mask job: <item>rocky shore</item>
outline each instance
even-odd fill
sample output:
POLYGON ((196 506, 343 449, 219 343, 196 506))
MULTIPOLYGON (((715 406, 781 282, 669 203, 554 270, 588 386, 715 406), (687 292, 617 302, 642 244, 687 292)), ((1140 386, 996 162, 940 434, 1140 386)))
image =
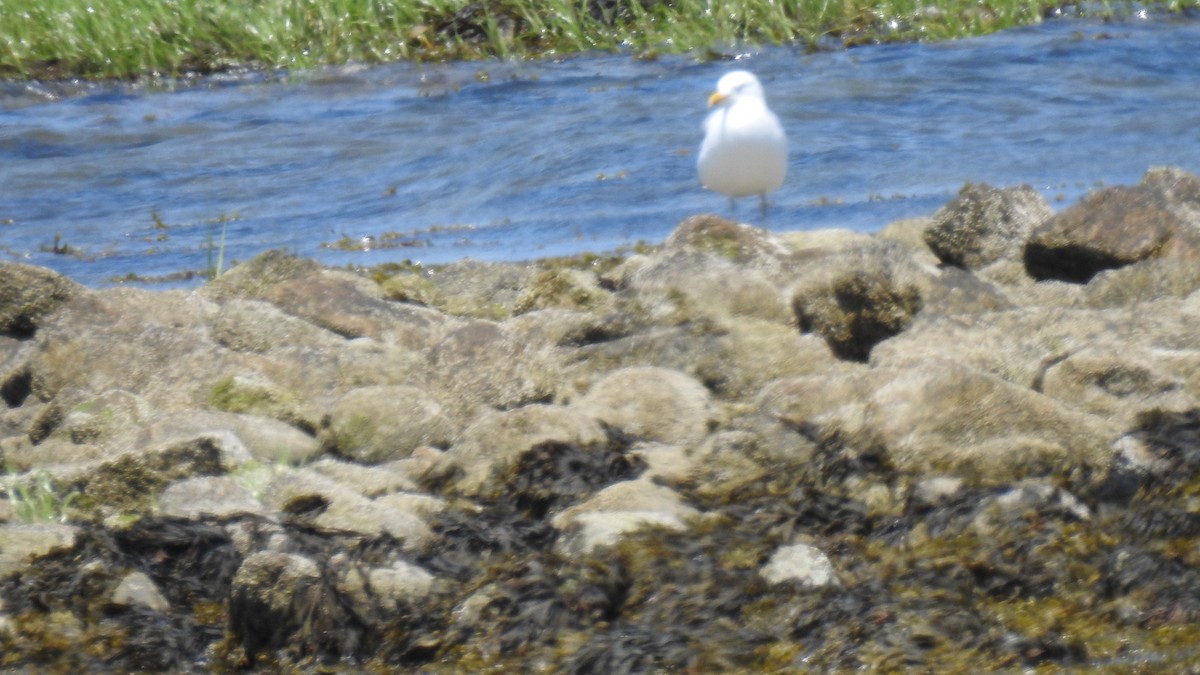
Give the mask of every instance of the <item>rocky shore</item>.
POLYGON ((662 246, 617 260, 505 264, 466 262, 435 269, 352 272, 273 252, 243 263, 195 292, 85 288, 44 268, 0 265, 0 460, 6 469, 0 506, 0 668, 24 672, 234 671, 238 670, 623 673, 662 672, 992 671, 1053 665, 1103 672, 1197 667, 1200 637, 1200 178, 1176 169, 1152 167, 1138 185, 1102 188, 1056 214, 1033 188, 969 185, 930 218, 894 223, 875 236, 836 230, 778 234, 707 215, 686 219, 662 246))

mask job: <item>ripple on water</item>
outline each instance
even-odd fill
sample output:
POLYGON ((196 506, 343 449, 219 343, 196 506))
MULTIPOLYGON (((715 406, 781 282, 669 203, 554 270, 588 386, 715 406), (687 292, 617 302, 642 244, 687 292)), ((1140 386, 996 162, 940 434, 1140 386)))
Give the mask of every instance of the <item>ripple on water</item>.
MULTIPOLYGON (((727 64, 668 57, 646 63, 617 54, 549 61, 353 66, 277 76, 258 74, 160 86, 7 84, 0 92, 0 252, 14 259, 53 267, 87 284, 102 285, 131 272, 149 276, 203 268, 224 227, 227 259, 243 259, 279 247, 335 264, 370 264, 407 259, 436 263, 460 259, 514 260, 661 241, 684 216, 730 209, 725 198, 699 189, 693 168, 707 92, 727 64), (333 242, 395 239, 412 232, 405 246, 355 252, 327 246, 333 242), (76 254, 53 253, 55 234, 76 254)), ((1068 203, 1096 184, 1133 183, 1149 165, 1170 164, 1200 172, 1200 70, 1178 66, 1191 61, 1200 21, 1175 16, 1112 22, 1064 19, 984 37, 936 44, 900 44, 809 54, 783 47, 758 51, 737 64, 758 73, 793 142, 789 176, 764 224, 776 230, 840 227, 873 232, 894 219, 932 213, 966 181, 1034 185, 1054 204, 1068 203)), ((738 215, 757 220, 757 210, 744 205, 738 215)))

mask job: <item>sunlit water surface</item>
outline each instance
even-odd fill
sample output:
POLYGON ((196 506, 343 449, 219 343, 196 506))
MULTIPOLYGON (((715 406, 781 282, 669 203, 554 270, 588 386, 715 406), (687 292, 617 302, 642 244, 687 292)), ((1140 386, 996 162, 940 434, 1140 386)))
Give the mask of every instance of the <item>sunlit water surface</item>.
MULTIPOLYGON (((339 68, 269 77, 216 78, 170 89, 87 85, 64 96, 62 87, 0 83, 0 258, 49 266, 89 285, 105 286, 131 273, 151 278, 210 266, 224 228, 226 264, 277 247, 337 265, 399 261, 518 260, 660 242, 685 216, 704 212, 731 213, 728 200, 699 187, 693 166, 708 92, 722 72, 738 66, 758 72, 792 142, 789 176, 764 220, 752 199, 738 205, 736 216, 778 231, 835 227, 874 232, 895 219, 931 214, 967 181, 999 185, 1032 184, 1060 209, 1097 185, 1132 184, 1151 165, 1169 164, 1200 173, 1200 68, 1195 67, 1200 18, 1151 16, 1116 22, 1059 19, 1038 26, 949 43, 891 45, 809 54, 782 47, 749 52, 735 63, 668 57, 646 63, 623 55, 582 56, 565 60, 339 68)), ((198 278, 159 286, 199 284, 198 278)))

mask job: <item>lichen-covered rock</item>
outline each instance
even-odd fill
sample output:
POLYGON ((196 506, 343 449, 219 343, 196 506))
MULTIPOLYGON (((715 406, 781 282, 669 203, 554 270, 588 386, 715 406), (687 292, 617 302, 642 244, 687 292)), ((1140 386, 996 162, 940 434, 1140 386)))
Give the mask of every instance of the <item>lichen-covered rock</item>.
POLYGON ((286 312, 274 304, 265 301, 234 298, 221 305, 211 322, 213 341, 235 351, 267 353, 273 350, 301 345, 317 348, 335 348, 345 341, 344 336, 286 312))
POLYGON ((381 386, 357 388, 345 394, 335 403, 330 413, 330 440, 338 454, 361 462, 379 463, 407 457, 416 448, 422 446, 446 446, 456 434, 455 426, 445 412, 442 405, 423 390, 412 386, 381 386))
POLYGON ((715 413, 708 390, 699 382, 676 371, 653 367, 631 367, 615 371, 599 381, 574 405, 577 409, 636 438, 653 441, 670 441, 686 445, 699 443, 715 424, 715 413))
POLYGON ((82 286, 48 269, 14 263, 4 262, 0 264, 0 336, 22 339, 28 339, 35 333, 43 317, 55 311, 74 296, 86 292, 82 286))
POLYGON ((581 411, 561 406, 534 404, 512 410, 485 414, 465 429, 455 444, 445 453, 431 470, 431 476, 451 479, 454 490, 467 495, 495 495, 497 488, 492 479, 511 470, 525 454, 541 444, 552 443, 574 446, 585 450, 600 449, 608 443, 608 435, 594 417, 581 411))
POLYGON ((247 484, 239 479, 226 476, 202 476, 180 480, 171 484, 158 496, 154 511, 164 516, 188 519, 196 519, 206 516, 225 518, 241 514, 265 514, 267 510, 247 484))
POLYGON ((279 552, 261 552, 247 556, 232 580, 230 607, 230 631, 252 661, 261 654, 276 650, 296 641, 313 641, 324 630, 334 626, 310 625, 309 621, 326 613, 314 611, 333 600, 323 581, 321 569, 317 562, 305 556, 279 552))
POLYGON ((351 274, 324 271, 278 283, 264 294, 263 299, 276 305, 284 311, 346 338, 369 337, 380 342, 417 350, 425 348, 435 342, 454 321, 439 312, 414 305, 387 301, 374 281, 351 274))
POLYGON ((710 214, 688 217, 679 224, 665 242, 664 249, 688 249, 712 254, 739 263, 758 263, 789 257, 790 251, 783 242, 764 229, 732 221, 710 214))
POLYGON ((605 311, 611 303, 609 292, 601 288, 595 275, 582 270, 568 269, 548 269, 534 274, 526 287, 517 298, 512 309, 514 315, 523 314, 530 311, 552 307, 580 310, 605 311))
POLYGON ((1111 459, 1111 445, 1119 429, 1108 420, 1069 409, 1051 398, 951 362, 929 361, 900 371, 871 394, 865 410, 864 432, 884 448, 890 461, 900 470, 918 473, 946 473, 978 476, 991 480, 1005 480, 1024 475, 1067 474, 1081 468, 1091 471, 1102 470, 1111 459))
POLYGON ((794 312, 800 329, 823 337, 837 356, 845 360, 865 361, 878 343, 902 332, 912 321, 914 316, 923 306, 922 287, 928 281, 920 277, 927 276, 899 244, 891 244, 841 252, 806 261, 790 292, 794 312))
MULTIPOLYGON (((1137 249, 1136 232, 1111 240, 1144 259, 1093 274, 1088 285, 1032 278, 1018 252, 1040 205, 1027 190, 969 189, 937 216, 895 224, 879 234, 821 230, 781 236, 711 217, 688 220, 663 248, 644 247, 620 265, 464 263, 415 271, 389 286, 389 266, 366 276, 279 254, 261 255, 195 292, 75 288, 42 304, 22 295, 15 333, 0 331, 0 461, 10 473, 0 487, 0 652, 5 668, 34 672, 363 669, 586 672, 1005 671, 1146 664, 1125 645, 1152 645, 1146 662, 1158 670, 1187 671, 1200 630, 1196 494, 1200 494, 1200 296, 1192 243, 1200 218, 1200 179, 1175 169, 1152 169, 1132 193, 1152 206, 1134 214, 1168 224, 1161 248, 1137 249)), ((33 272, 32 286, 54 290, 54 274, 33 272)))
POLYGON ((1142 414, 1151 410, 1174 411, 1180 412, 1200 407, 1200 400, 1188 393, 1186 381, 1171 371, 1170 366, 1140 345, 1131 345, 1120 351, 1111 348, 1087 349, 1073 353, 1047 368, 1041 384, 1042 392, 1077 409, 1115 421, 1123 425, 1130 425, 1142 414))
POLYGON ((1000 189, 984 184, 967 184, 961 189, 956 198, 941 208, 933 217, 933 223, 924 233, 924 241, 943 263, 973 270, 981 268, 1005 258, 1016 258, 1021 256, 1028 233, 1054 214, 1040 193, 1029 185, 1000 189))
POLYGON ((474 417, 479 408, 511 409, 530 403, 552 399, 557 383, 559 367, 554 349, 549 346, 525 343, 504 325, 482 320, 474 320, 452 331, 426 352, 429 369, 428 385, 432 393, 447 405, 450 417, 474 417))
POLYGON ((280 462, 304 463, 320 452, 320 444, 312 435, 278 420, 257 416, 205 410, 188 410, 161 415, 146 423, 138 440, 142 445, 163 443, 175 439, 187 439, 214 433, 228 433, 236 437, 254 459, 269 463, 280 462))

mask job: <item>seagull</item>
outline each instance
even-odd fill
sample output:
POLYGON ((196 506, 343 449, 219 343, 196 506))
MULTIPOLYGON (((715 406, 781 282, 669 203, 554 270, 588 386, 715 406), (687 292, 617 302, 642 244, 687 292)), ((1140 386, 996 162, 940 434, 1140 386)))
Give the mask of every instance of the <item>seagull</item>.
POLYGON ((700 181, 704 187, 729 196, 734 206, 736 198, 759 194, 764 216, 767 208, 767 194, 782 186, 787 166, 787 137, 777 117, 767 106, 762 86, 755 75, 747 71, 736 70, 722 76, 708 101, 711 110, 704 124, 705 135, 699 151, 697 165, 700 181))

